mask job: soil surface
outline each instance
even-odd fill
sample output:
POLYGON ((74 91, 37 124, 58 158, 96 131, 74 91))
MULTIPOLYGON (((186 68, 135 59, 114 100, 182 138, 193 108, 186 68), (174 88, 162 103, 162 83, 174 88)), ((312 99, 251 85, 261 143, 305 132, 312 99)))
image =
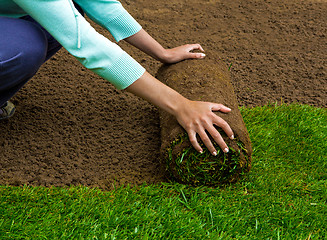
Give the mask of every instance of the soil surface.
MULTIPOLYGON (((20 92, 12 99, 17 108, 14 116, 9 120, 0 122, 0 184, 20 185, 24 184, 50 186, 81 185, 110 189, 115 185, 127 184, 156 183, 165 180, 159 161, 160 141, 159 110, 146 102, 124 91, 118 91, 110 84, 86 69, 63 49, 45 64, 20 92)), ((251 107, 278 101, 287 103, 296 102, 325 108, 327 104, 327 1, 317 0, 251 0, 247 1, 211 0, 173 0, 169 1, 135 0, 123 0, 122 4, 140 23, 146 31, 165 47, 173 47, 187 43, 200 43, 204 49, 216 52, 228 66, 232 65, 230 70, 232 82, 240 105, 251 107)), ((152 74, 155 75, 161 64, 123 41, 119 45, 137 60, 152 74)), ((112 40, 110 34, 99 27, 94 26, 103 34, 112 40)))

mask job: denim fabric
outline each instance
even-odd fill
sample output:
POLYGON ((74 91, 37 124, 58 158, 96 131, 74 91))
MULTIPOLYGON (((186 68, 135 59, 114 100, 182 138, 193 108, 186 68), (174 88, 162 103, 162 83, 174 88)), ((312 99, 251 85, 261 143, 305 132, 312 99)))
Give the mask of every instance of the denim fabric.
MULTIPOLYGON (((34 76, 42 64, 57 52, 62 47, 47 31, 30 16, 23 16, 25 17, 18 18, 0 17, 0 106, 2 106, 19 91, 30 78, 34 76)), ((75 7, 83 14, 82 10, 77 6, 75 7)))

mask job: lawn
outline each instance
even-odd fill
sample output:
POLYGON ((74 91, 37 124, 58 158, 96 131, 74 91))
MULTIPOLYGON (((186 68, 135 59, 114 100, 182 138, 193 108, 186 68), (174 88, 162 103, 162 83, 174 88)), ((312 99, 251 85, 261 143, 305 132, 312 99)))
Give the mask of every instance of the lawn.
POLYGON ((61 188, 54 187, 50 188, 26 186, 22 187, 0 186, 0 239, 175 239, 327 239, 327 110, 298 104, 285 105, 273 104, 261 107, 240 108, 250 135, 254 151, 253 156, 252 170, 238 183, 217 188, 201 187, 191 187, 174 183, 166 183, 133 187, 125 186, 106 192, 97 189, 80 186, 61 188))

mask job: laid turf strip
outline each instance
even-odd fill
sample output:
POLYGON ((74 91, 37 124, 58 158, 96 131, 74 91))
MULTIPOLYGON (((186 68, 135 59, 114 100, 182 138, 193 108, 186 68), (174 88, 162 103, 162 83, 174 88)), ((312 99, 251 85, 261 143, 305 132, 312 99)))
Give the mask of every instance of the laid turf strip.
POLYGON ((207 185, 216 186, 223 183, 228 183, 235 182, 244 174, 250 170, 252 149, 250 139, 239 109, 237 99, 230 79, 230 75, 227 66, 218 58, 217 54, 208 51, 206 59, 200 60, 188 60, 175 64, 162 66, 157 73, 157 78, 187 98, 193 100, 220 103, 232 109, 231 113, 214 112, 228 122, 234 133, 236 139, 232 140, 219 128, 217 128, 228 146, 230 151, 226 154, 216 143, 217 156, 213 156, 204 145, 200 139, 198 139, 204 149, 204 153, 200 154, 193 148, 184 129, 180 126, 175 118, 165 111, 160 111, 161 139, 162 143, 161 148, 163 163, 167 166, 167 170, 170 177, 175 180, 182 183, 194 185, 207 185))
POLYGON ((222 188, 202 187, 194 187, 173 183, 166 183, 155 185, 145 185, 137 187, 120 187, 108 192, 85 187, 56 188, 36 187, 20 187, 0 186, 0 239, 205 239, 244 239, 248 240, 259 239, 295 239, 304 240, 327 239, 327 157, 327 110, 308 106, 292 105, 272 106, 241 108, 253 145, 253 165, 251 171, 241 181, 222 188))

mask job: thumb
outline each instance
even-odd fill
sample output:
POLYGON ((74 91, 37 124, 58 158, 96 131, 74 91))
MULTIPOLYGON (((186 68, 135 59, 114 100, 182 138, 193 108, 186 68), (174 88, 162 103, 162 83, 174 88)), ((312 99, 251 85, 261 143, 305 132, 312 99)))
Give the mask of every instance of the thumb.
POLYGON ((189 52, 188 55, 189 58, 196 58, 201 59, 205 57, 206 55, 203 53, 195 53, 189 52))

